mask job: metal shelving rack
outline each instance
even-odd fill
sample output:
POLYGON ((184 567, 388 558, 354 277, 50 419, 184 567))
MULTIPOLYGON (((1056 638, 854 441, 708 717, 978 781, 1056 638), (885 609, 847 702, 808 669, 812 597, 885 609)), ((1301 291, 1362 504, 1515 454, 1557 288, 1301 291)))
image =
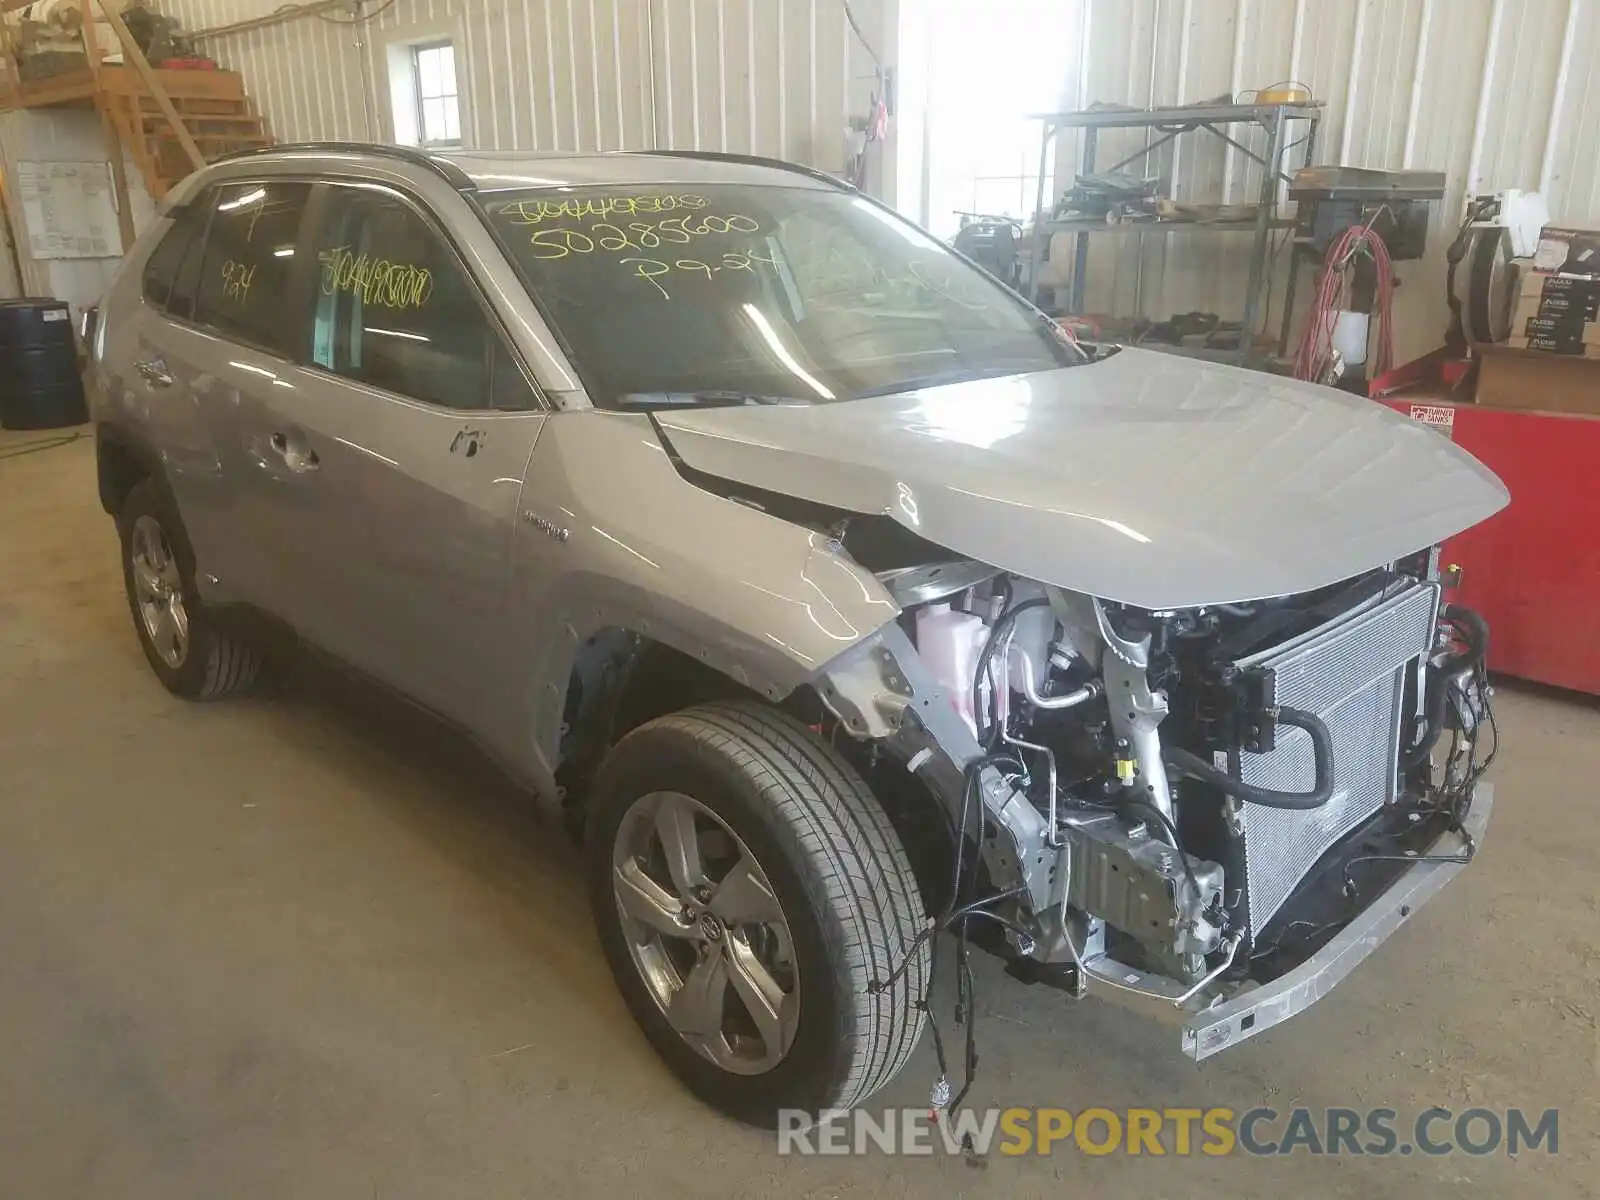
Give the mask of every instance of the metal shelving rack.
MULTIPOLYGON (((1049 234, 1068 231, 1077 234, 1068 312, 1082 313, 1090 235, 1108 233, 1163 233, 1179 229, 1189 232, 1254 232, 1238 359, 1248 360, 1262 314, 1262 294, 1267 278, 1271 230, 1292 227, 1293 221, 1276 218, 1279 185, 1291 179, 1282 167, 1285 154, 1292 146, 1303 146, 1301 165, 1311 166, 1322 107, 1318 101, 1294 104, 1207 104, 1146 109, 1108 109, 1035 115, 1043 124, 1037 200, 1030 258, 1029 287, 1036 303, 1041 290, 1038 282, 1049 234), (1100 129, 1155 128, 1163 135, 1104 170, 1107 174, 1147 159, 1155 150, 1181 136, 1199 131, 1210 133, 1264 168, 1259 196, 1253 216, 1244 220, 1203 221, 1175 218, 1113 224, 1088 218, 1053 219, 1045 203, 1050 144, 1060 130, 1076 128, 1084 131, 1079 174, 1095 174, 1100 129), (1227 131, 1238 125, 1253 125, 1267 131, 1267 153, 1259 155, 1227 131), (1309 122, 1305 135, 1295 143, 1285 143, 1287 125, 1296 119, 1309 122)), ((1293 272, 1284 304, 1292 306, 1293 272)))

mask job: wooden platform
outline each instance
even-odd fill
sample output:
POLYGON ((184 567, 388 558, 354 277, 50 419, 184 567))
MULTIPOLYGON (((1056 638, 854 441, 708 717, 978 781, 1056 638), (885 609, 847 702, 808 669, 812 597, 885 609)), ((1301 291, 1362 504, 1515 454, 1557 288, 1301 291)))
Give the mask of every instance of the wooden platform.
MULTIPOLYGON (((101 108, 142 172, 149 194, 158 200, 189 172, 191 166, 169 122, 139 72, 121 64, 103 63, 97 74, 86 65, 34 81, 10 83, 0 94, 0 109, 101 108)), ((152 72, 207 162, 233 152, 274 144, 265 119, 255 111, 238 73, 224 70, 156 69, 152 72)))

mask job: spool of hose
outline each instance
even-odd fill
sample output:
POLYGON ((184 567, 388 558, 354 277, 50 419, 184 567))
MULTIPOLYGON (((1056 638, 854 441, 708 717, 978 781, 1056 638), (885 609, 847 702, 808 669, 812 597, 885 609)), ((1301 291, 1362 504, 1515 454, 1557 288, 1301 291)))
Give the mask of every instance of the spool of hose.
POLYGON ((1511 335, 1510 325, 1516 282, 1516 272, 1509 260, 1509 241, 1503 227, 1479 228, 1469 256, 1468 287, 1466 314, 1469 337, 1476 342, 1502 342, 1511 335))

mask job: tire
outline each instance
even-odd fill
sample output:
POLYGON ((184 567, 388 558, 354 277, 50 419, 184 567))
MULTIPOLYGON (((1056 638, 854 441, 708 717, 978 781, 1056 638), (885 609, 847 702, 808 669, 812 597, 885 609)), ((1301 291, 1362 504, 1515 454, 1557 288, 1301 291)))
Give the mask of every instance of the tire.
POLYGON ((218 699, 245 691, 257 680, 261 662, 256 649, 217 629, 204 610, 194 584, 194 555, 178 514, 156 483, 146 478, 130 490, 117 516, 125 588, 134 625, 148 662, 161 683, 172 693, 194 701, 218 699), (158 618, 155 629, 145 615, 149 592, 142 593, 136 558, 147 567, 151 558, 146 553, 156 530, 164 551, 160 587, 164 598, 177 601, 188 626, 181 653, 174 653, 176 641, 170 634, 176 628, 168 618, 158 618))
MULTIPOLYGON (((657 1053, 697 1096, 729 1116, 770 1129, 784 1108, 816 1112, 857 1106, 890 1081, 907 1062, 922 1031, 930 949, 920 935, 927 922, 907 856, 881 806, 853 768, 798 721, 758 702, 708 703, 654 720, 626 735, 605 759, 591 793, 586 846, 591 902, 604 950, 625 1001, 657 1053), (789 963, 782 961, 783 939, 771 925, 725 923, 721 943, 732 963, 738 946, 777 945, 768 981, 790 977, 792 987, 779 1011, 790 1015, 789 1042, 773 1065, 732 1069, 675 1029, 636 955, 647 942, 675 948, 691 927, 701 937, 705 919, 684 908, 685 933, 666 937, 623 915, 620 862, 639 864, 630 852, 641 806, 658 805, 644 830, 659 838, 662 806, 690 798, 700 845, 727 845, 716 825, 735 842, 726 855, 752 854, 786 925, 789 963)), ((729 1023, 760 1025, 731 975, 723 1002, 729 1023)), ((704 877, 716 879, 703 910, 715 914, 744 858, 719 878, 708 858, 704 877)), ((717 1052, 752 1040, 719 1032, 711 1036, 717 1052)), ((680 979, 693 980, 694 965, 680 979)))

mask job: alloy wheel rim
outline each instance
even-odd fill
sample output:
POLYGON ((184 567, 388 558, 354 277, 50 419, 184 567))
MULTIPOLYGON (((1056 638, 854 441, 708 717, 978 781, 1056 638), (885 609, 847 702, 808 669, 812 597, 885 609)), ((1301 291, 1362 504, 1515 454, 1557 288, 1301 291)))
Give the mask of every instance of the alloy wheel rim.
POLYGON ((169 541, 159 522, 153 517, 145 515, 136 519, 130 539, 130 560, 137 606, 145 633, 160 659, 173 670, 181 667, 187 657, 190 637, 188 616, 184 601, 180 572, 169 541))
POLYGON ((748 847, 718 815, 695 799, 677 792, 654 792, 638 798, 624 815, 615 838, 612 859, 613 891, 631 958, 646 988, 672 1028, 697 1052, 731 1074, 756 1075, 776 1068, 792 1047, 799 1020, 799 977, 789 925, 769 879, 748 847))

